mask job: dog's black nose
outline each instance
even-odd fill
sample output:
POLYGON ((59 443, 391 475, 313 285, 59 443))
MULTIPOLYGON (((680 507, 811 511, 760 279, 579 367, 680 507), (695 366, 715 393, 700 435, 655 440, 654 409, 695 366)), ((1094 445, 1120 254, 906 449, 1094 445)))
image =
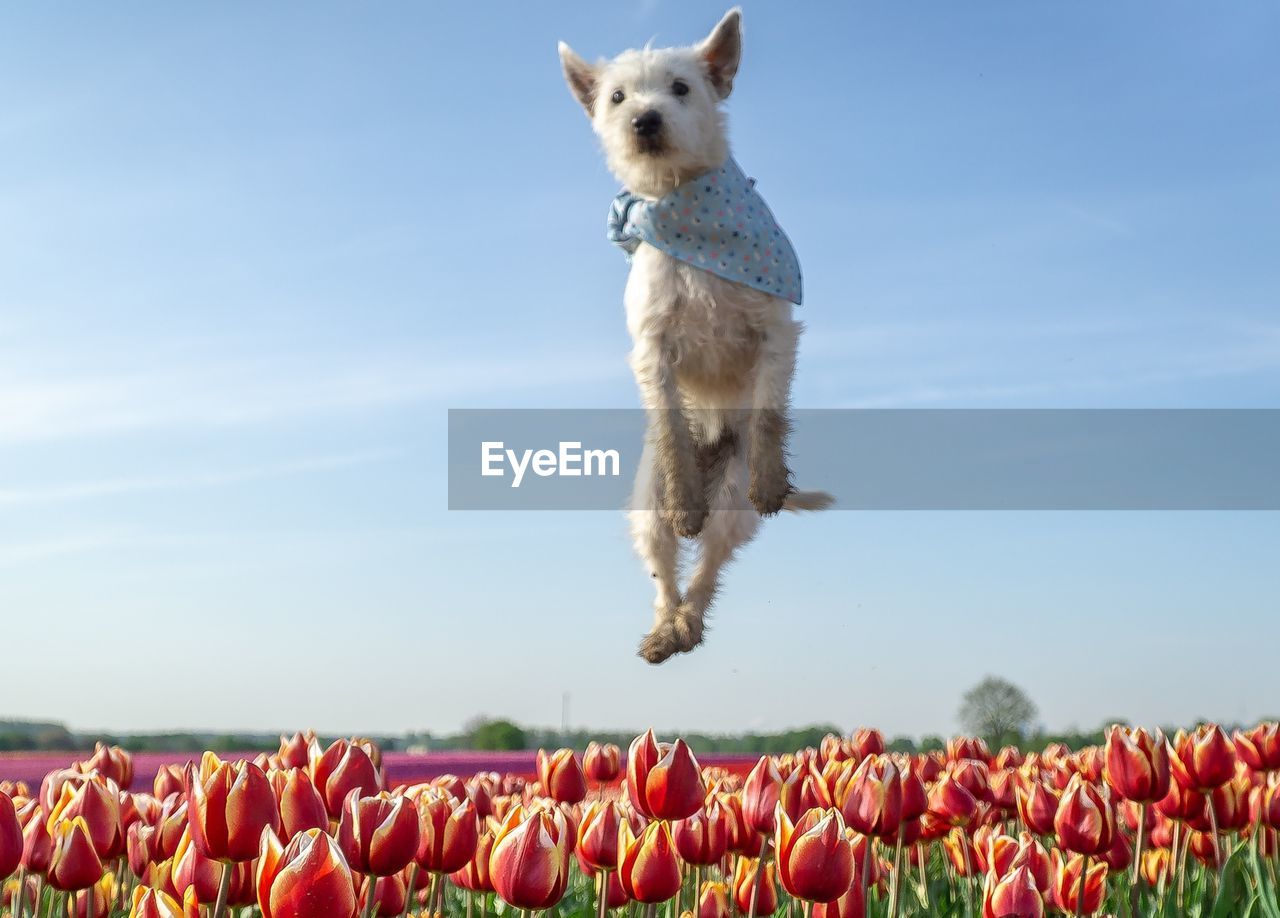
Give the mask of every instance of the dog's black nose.
POLYGON ((662 126, 662 116, 657 110, 648 110, 632 119, 633 131, 637 136, 650 137, 658 133, 662 126))

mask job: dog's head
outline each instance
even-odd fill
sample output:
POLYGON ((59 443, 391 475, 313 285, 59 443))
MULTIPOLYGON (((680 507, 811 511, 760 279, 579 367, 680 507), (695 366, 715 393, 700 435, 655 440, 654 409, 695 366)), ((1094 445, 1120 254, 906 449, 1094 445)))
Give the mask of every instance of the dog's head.
POLYGON ((602 143, 610 169, 633 193, 658 198, 683 181, 721 165, 728 156, 727 130, 719 106, 730 94, 739 63, 741 48, 741 12, 736 8, 728 12, 706 39, 693 47, 629 50, 606 62, 590 65, 563 43, 558 47, 563 70, 571 91, 585 109, 602 143))

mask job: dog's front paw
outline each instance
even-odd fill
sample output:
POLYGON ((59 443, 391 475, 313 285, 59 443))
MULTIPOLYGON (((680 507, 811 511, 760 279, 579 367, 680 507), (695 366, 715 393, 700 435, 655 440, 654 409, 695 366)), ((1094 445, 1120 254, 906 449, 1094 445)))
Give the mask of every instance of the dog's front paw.
POLYGON ((670 622, 670 626, 678 643, 680 652, 691 652, 703 642, 704 632, 704 614, 689 603, 682 603, 678 608, 675 616, 670 622))
POLYGON ((671 622, 666 622, 657 626, 641 640, 637 654, 651 664, 657 665, 662 663, 681 650, 681 643, 671 622))

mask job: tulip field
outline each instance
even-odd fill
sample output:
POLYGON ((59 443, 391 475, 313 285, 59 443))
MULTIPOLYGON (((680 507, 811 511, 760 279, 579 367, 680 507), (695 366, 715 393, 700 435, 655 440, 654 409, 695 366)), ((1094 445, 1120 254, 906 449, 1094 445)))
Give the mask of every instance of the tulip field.
POLYGON ((652 731, 636 738, 625 756, 612 744, 537 753, 536 774, 445 774, 417 784, 394 781, 376 744, 353 738, 323 746, 311 733, 282 738, 278 753, 225 762, 215 755, 137 775, 129 752, 101 745, 84 761, 51 770, 38 781, 0 781, 0 877, 6 916, 349 918, 372 916, 575 918, 850 918, 896 916, 1031 918, 1047 915, 1279 918, 1277 832, 1280 827, 1280 725, 1268 723, 1230 735, 1213 724, 1173 736, 1113 726, 1103 747, 990 750, 980 739, 954 738, 942 752, 888 755, 880 732, 866 729, 743 768, 703 767, 684 741, 659 742, 652 731))

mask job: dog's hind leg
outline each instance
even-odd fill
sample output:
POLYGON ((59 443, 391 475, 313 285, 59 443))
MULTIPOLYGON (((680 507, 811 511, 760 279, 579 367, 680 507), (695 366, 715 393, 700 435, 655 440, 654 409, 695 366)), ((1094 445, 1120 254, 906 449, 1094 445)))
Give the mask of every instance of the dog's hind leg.
POLYGON ((700 553, 683 601, 677 609, 674 625, 682 652, 692 650, 702 641, 706 615, 717 594, 721 571, 732 559, 738 548, 750 541, 758 529, 760 517, 746 495, 748 474, 746 462, 740 453, 731 458, 711 500, 710 512, 700 537, 700 553))
POLYGON ((661 511, 663 486, 653 445, 647 443, 641 456, 629 518, 634 546, 652 577, 657 591, 653 629, 640 643, 639 654, 650 663, 661 663, 680 649, 673 624, 681 599, 679 588, 679 539, 661 511))
POLYGON ((786 458, 786 446, 790 428, 788 412, 792 379, 794 375, 800 324, 791 319, 788 309, 770 323, 764 336, 752 391, 751 412, 748 435, 748 465, 750 474, 747 495, 754 508, 762 515, 773 515, 780 511, 793 488, 786 458))

